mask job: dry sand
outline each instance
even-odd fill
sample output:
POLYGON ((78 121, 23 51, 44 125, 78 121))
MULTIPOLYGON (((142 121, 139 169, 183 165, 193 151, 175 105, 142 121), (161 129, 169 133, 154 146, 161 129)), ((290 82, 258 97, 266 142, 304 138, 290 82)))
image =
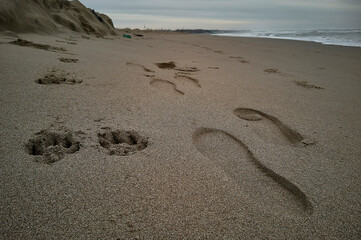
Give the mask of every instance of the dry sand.
POLYGON ((0 46, 0 135, 0 184, 1 188, 0 239, 285 239, 360 239, 361 182, 360 178, 361 138, 361 48, 329 46, 307 42, 178 34, 144 33, 144 37, 123 38, 118 36, 105 38, 85 37, 77 33, 46 36, 32 34, 0 35, 0 46), (18 38, 56 48, 45 49, 8 44, 18 38), (156 64, 173 62, 176 67, 160 68, 156 64), (51 51, 59 48, 63 48, 67 51, 51 51))

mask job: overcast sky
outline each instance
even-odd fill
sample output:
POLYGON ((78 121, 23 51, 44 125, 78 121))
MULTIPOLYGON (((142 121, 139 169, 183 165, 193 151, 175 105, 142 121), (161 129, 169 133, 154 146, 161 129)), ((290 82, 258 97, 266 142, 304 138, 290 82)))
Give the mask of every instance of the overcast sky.
POLYGON ((160 29, 200 28, 207 29, 231 29, 272 30, 316 29, 335 28, 361 28, 361 0, 79 0, 86 6, 95 10, 109 15, 113 20, 116 27, 121 28, 129 27, 143 29, 144 25, 147 28, 160 29))

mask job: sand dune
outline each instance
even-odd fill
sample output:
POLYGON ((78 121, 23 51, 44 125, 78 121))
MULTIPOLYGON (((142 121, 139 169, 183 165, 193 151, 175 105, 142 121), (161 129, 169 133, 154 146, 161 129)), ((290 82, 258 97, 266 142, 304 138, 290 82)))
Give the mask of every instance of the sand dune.
POLYGON ((98 13, 87 8, 81 3, 79 1, 57 0, 2 0, 0 3, 0 31, 6 30, 16 32, 24 32, 47 33, 57 32, 66 30, 97 35, 115 35, 116 33, 111 19, 106 15, 98 13))

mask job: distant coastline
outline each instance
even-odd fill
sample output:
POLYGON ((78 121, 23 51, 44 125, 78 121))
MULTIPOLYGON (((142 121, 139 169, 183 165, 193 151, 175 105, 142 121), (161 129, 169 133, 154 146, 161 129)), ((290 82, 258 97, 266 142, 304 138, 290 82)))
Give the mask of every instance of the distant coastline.
POLYGON ((177 32, 193 34, 209 34, 221 36, 242 37, 265 38, 277 39, 294 40, 302 41, 315 42, 321 43, 327 45, 349 46, 354 47, 361 47, 361 29, 332 29, 310 30, 292 30, 270 31, 263 31, 241 30, 220 30, 198 29, 178 29, 173 32, 177 32))
POLYGON ((174 30, 174 32, 188 33, 195 34, 235 34, 241 32, 240 30, 217 30, 199 29, 176 29, 178 30, 174 30))

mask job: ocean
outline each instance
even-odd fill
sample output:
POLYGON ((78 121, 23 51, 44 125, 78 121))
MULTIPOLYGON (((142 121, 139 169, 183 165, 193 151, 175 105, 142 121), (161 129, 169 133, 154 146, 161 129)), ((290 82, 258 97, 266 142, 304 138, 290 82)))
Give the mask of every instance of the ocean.
POLYGON ((233 31, 226 33, 217 33, 213 35, 223 36, 246 37, 267 38, 296 40, 316 42, 329 45, 335 45, 348 46, 361 47, 361 29, 325 29, 321 30, 299 30, 291 31, 293 30, 285 31, 287 30, 277 31, 253 31, 249 30, 233 31))

